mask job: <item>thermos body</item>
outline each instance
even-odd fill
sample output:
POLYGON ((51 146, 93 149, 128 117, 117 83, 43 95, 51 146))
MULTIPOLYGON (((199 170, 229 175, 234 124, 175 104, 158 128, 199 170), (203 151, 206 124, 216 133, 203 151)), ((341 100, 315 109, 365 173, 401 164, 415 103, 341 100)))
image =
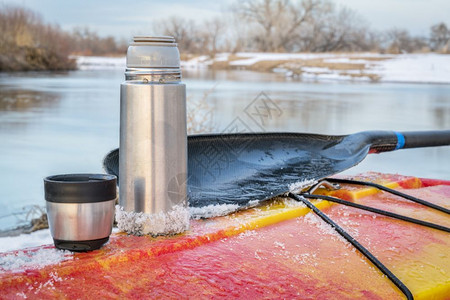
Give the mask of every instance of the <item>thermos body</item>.
POLYGON ((186 107, 186 90, 185 85, 181 83, 180 59, 177 45, 172 37, 152 37, 143 36, 135 37, 127 52, 127 69, 125 73, 126 81, 121 84, 120 120, 119 195, 119 203, 126 212, 142 212, 150 215, 169 212, 173 208, 179 205, 186 206, 187 156, 186 107))
POLYGON ((180 83, 155 84, 131 82, 124 82, 121 86, 121 105, 120 152, 119 166, 120 170, 119 193, 120 205, 127 211, 144 212, 150 214, 169 211, 174 205, 183 204, 186 200, 187 160, 186 108, 185 95, 185 85, 180 83))

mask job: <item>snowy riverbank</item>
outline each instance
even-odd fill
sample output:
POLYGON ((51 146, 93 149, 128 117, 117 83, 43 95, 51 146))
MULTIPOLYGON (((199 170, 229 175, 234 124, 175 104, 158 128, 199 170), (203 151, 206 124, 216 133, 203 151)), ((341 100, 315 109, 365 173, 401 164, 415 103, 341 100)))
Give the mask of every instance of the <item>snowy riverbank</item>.
MULTIPOLYGON (((315 54, 309 53, 238 53, 234 54, 222 53, 212 59, 206 56, 199 56, 186 61, 182 61, 182 68, 187 69, 211 68, 222 69, 247 69, 259 71, 271 71, 284 74, 284 76, 305 80, 324 81, 359 81, 415 83, 437 83, 450 84, 450 55, 430 53, 424 54, 405 54, 397 55, 369 53, 319 53, 315 54)), ((102 69, 125 69, 126 57, 76 57, 78 65, 81 70, 102 69)))

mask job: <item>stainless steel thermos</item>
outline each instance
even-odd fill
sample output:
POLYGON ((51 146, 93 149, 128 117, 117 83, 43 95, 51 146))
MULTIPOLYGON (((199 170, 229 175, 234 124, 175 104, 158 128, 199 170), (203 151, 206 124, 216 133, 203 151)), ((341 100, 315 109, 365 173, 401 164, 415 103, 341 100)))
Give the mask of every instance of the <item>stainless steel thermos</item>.
POLYGON ((127 68, 125 74, 125 82, 121 83, 120 116, 119 203, 126 212, 143 212, 149 214, 154 214, 167 212, 177 205, 186 205, 187 149, 186 114, 186 97, 185 86, 181 81, 180 56, 174 38, 163 36, 158 37, 142 36, 136 36, 127 51, 127 68))

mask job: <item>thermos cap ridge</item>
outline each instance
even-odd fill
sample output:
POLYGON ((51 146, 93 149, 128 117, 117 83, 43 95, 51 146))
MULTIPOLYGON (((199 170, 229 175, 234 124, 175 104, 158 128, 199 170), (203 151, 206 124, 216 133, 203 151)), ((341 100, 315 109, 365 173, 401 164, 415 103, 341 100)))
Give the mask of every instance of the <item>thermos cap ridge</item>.
POLYGON ((135 36, 134 35, 133 40, 135 43, 148 43, 146 42, 155 43, 175 43, 175 38, 174 38, 170 36, 135 36))
POLYGON ((180 69, 180 55, 174 38, 169 36, 134 36, 134 42, 129 47, 127 53, 127 68, 165 69, 180 69))

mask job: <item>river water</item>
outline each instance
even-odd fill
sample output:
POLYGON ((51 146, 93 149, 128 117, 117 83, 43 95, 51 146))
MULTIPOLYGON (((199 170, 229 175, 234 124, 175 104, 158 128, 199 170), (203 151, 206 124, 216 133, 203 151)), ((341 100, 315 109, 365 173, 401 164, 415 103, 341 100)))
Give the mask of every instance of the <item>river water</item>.
MULTIPOLYGON (((261 132, 280 131, 309 132, 327 134, 347 134, 365 130, 433 130, 450 128, 450 85, 381 83, 319 82, 304 82, 285 78, 280 74, 243 71, 224 71, 196 70, 184 72, 184 81, 187 85, 189 118, 193 121, 189 126, 192 132, 261 132)), ((44 205, 43 178, 51 174, 84 172, 88 173, 103 172, 101 164, 104 155, 119 144, 119 87, 123 79, 123 70, 90 70, 65 73, 40 73, 0 74, 0 230, 14 227, 39 214, 44 205)), ((368 156, 362 163, 345 172, 351 174, 369 171, 396 173, 433 178, 450 179, 450 147, 414 149, 368 156)))

